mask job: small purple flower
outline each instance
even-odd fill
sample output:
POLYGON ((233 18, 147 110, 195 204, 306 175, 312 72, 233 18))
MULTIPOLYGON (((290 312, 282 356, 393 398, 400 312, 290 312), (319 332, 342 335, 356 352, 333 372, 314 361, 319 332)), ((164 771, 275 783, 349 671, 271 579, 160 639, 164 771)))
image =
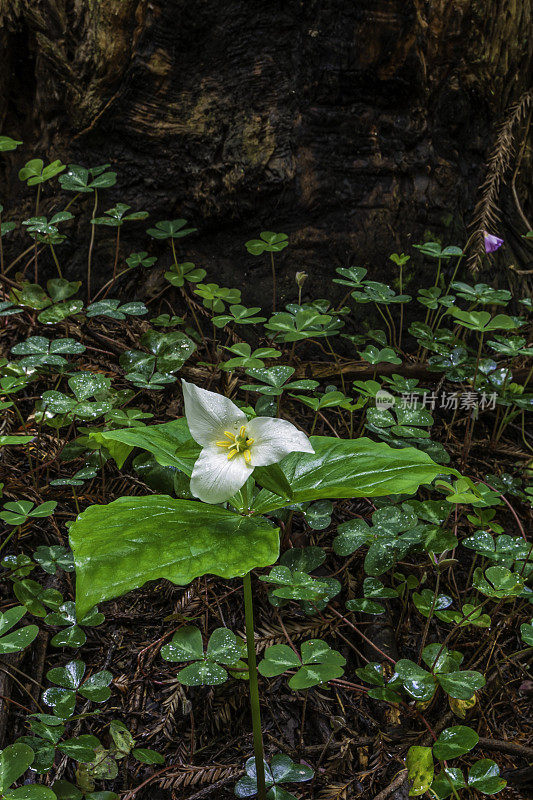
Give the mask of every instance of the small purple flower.
POLYGON ((484 237, 484 241, 485 251, 488 254, 494 252, 499 249, 503 245, 504 240, 485 231, 483 233, 484 237))

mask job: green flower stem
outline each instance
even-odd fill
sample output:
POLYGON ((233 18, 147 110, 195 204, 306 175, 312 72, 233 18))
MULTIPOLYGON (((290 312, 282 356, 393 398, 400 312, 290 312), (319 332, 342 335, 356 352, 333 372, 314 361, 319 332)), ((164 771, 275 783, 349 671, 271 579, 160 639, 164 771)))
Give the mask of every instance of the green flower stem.
MULTIPOLYGON (((401 349, 403 326, 404 308, 404 304, 400 302, 400 320, 398 346, 399 349, 401 349)), ((401 263, 400 268, 399 284, 400 286, 400 295, 403 294, 403 266, 401 263)))
MULTIPOLYGON (((92 224, 91 227, 91 234, 88 254, 87 271, 87 303, 91 304, 91 274, 92 254, 94 245, 96 225, 92 224)), ((91 219, 95 219, 98 205, 98 192, 95 188, 94 192, 95 196, 91 219)))
POLYGON ((247 573, 243 578, 245 610, 245 617, 248 663, 250 695, 250 701, 252 717, 254 752, 256 762, 257 784, 257 794, 258 800, 266 800, 266 792, 264 766, 264 754, 262 736, 257 668, 256 661, 254 630, 252 589, 251 584, 251 573, 247 573))

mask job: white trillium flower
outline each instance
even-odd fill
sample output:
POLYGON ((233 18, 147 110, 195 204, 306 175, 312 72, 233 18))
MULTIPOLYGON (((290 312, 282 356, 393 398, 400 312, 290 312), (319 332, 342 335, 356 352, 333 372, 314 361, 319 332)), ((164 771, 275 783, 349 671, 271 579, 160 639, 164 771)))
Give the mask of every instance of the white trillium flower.
POLYGON ((288 421, 269 417, 256 417, 249 421, 244 413, 228 398, 220 394, 202 389, 182 379, 186 419, 192 436, 202 449, 193 469, 190 485, 191 492, 202 501, 213 504, 224 502, 234 495, 246 482, 255 467, 273 465, 292 452, 315 452, 307 436, 288 421))

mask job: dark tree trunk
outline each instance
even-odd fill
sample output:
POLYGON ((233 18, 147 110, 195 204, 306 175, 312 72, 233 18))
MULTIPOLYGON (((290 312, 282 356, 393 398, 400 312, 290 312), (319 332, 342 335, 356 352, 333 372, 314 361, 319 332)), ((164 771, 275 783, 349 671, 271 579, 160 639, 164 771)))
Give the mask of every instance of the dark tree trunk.
MULTIPOLYGON (((2 133, 22 138, 27 144, 22 156, 38 155, 91 166, 109 160, 119 171, 119 184, 102 199, 107 209, 118 200, 151 212, 155 220, 186 216, 200 231, 186 241, 187 256, 206 267, 213 279, 225 284, 248 282, 247 300, 265 304, 266 265, 246 252, 242 243, 265 229, 288 233, 292 244, 280 261, 282 290, 291 294, 294 271, 304 269, 311 274, 310 289, 323 294, 322 276, 347 263, 370 264, 377 274, 386 275, 386 257, 429 231, 451 244, 464 241, 497 123, 528 88, 531 53, 532 0, 247 0, 0 0, 2 71, 0 78, 0 117, 2 133)), ((15 178, 22 159, 19 150, 5 159, 4 206, 22 205, 28 193, 15 178)), ((520 259, 520 234, 527 230, 514 202, 509 201, 504 234, 520 259)), ((125 247, 140 248, 142 224, 124 232, 125 247)), ((101 275, 108 271, 108 251, 101 245, 96 260, 101 275)), ((513 131, 518 151, 526 128, 523 119, 513 131)), ((82 256, 71 250, 71 269, 82 272, 82 256)), ((520 169, 524 175, 531 161, 527 150, 520 169)), ((529 198, 517 187, 526 215, 529 198)))

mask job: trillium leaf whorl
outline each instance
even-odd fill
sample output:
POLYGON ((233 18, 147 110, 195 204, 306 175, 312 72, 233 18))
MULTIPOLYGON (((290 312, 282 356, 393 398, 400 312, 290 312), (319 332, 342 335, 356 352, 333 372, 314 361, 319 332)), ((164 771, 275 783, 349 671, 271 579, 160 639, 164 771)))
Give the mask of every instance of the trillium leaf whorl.
POLYGON ((255 467, 275 464, 291 452, 315 452, 307 436, 288 421, 266 417, 258 417, 248 421, 246 415, 229 399, 219 394, 204 390, 182 379, 186 419, 192 436, 203 448, 194 466, 191 478, 191 492, 206 503, 224 503, 243 486, 255 467))

